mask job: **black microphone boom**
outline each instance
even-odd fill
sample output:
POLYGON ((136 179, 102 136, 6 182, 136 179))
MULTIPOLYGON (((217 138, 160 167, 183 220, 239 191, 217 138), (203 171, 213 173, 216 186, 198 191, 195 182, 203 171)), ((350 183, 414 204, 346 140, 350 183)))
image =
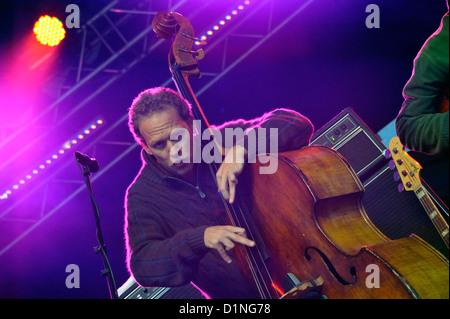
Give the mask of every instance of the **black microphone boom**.
POLYGON ((98 162, 95 158, 91 158, 88 156, 80 152, 76 151, 74 153, 75 157, 80 164, 88 167, 91 173, 92 172, 96 172, 99 170, 99 166, 98 162))

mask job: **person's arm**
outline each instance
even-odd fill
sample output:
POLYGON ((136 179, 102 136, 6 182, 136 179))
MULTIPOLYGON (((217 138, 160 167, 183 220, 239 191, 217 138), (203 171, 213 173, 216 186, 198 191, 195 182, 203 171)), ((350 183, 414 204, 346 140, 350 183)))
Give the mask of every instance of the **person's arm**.
POLYGON ((396 127, 399 138, 406 147, 412 150, 433 154, 449 151, 449 113, 439 113, 438 108, 441 102, 442 96, 445 89, 448 85, 449 65, 449 17, 447 13, 443 18, 439 28, 425 43, 415 59, 413 72, 411 77, 405 86, 403 91, 404 101, 401 109, 396 119, 396 127))
POLYGON ((277 129, 278 152, 281 152, 298 149, 309 144, 314 128, 309 119, 294 110, 283 108, 279 108, 266 113, 260 117, 248 121, 241 119, 227 122, 219 126, 214 128, 220 131, 223 140, 226 135, 225 129, 229 129, 233 130, 240 127, 245 133, 244 141, 241 142, 248 152, 257 152, 258 141, 256 140, 256 145, 252 145, 253 140, 252 138, 258 128, 262 128, 266 130, 266 147, 269 147, 270 129, 277 129))
POLYGON ((173 236, 168 238, 165 234, 163 227, 165 223, 160 217, 163 213, 151 203, 146 191, 139 191, 140 185, 135 185, 127 192, 126 203, 126 215, 125 232, 127 251, 127 267, 137 282, 144 287, 155 286, 179 286, 191 282, 197 271, 199 262, 210 249, 215 249, 228 264, 231 260, 226 251, 233 249, 236 243, 251 247, 256 244, 247 238, 243 228, 225 225, 211 226, 201 226, 180 231, 173 236))
POLYGON ((141 285, 146 287, 153 286, 179 286, 190 282, 197 271, 199 261, 209 250, 204 243, 204 234, 206 226, 180 231, 172 237, 166 237, 163 228, 165 224, 161 217, 161 212, 154 205, 149 197, 144 195, 146 189, 134 184, 127 193, 126 204, 125 234, 127 249, 127 265, 135 280, 141 285))
POLYGON ((218 191, 222 193, 223 197, 231 203, 234 202, 236 190, 237 178, 242 172, 247 159, 261 152, 260 146, 261 138, 265 138, 265 148, 262 152, 273 153, 299 149, 304 146, 308 145, 313 132, 313 125, 306 117, 295 111, 287 109, 276 109, 258 118, 248 121, 242 119, 225 123, 217 128, 225 144, 225 148, 227 152, 223 161, 217 172, 216 177, 218 185, 218 191), (236 137, 237 140, 231 148, 227 145, 227 134, 226 130, 234 130, 241 129, 245 134, 236 137), (277 150, 271 149, 271 139, 276 139, 277 150), (258 129, 265 129, 265 134, 261 136, 258 129))

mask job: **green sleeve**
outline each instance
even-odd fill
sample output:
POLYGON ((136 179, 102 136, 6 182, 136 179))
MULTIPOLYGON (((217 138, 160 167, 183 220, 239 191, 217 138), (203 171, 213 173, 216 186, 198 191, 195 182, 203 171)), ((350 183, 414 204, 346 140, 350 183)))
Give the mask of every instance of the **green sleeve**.
POLYGON ((432 154, 449 152, 449 117, 448 112, 444 113, 438 113, 438 107, 440 104, 444 90, 448 87, 449 75, 449 17, 448 12, 443 18, 437 31, 430 36, 421 49, 415 59, 413 72, 411 77, 405 86, 403 92, 404 101, 396 121, 397 134, 404 145, 408 148, 414 150, 432 154))

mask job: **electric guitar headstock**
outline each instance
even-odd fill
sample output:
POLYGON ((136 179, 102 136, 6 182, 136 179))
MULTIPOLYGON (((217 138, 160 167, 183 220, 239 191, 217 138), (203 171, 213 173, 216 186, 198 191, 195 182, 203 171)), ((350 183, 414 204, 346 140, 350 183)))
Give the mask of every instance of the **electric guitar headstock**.
POLYGON ((422 186, 420 175, 421 165, 408 154, 406 152, 397 135, 390 140, 388 153, 392 158, 389 164, 391 169, 397 168, 397 172, 393 174, 395 180, 397 176, 402 182, 399 192, 404 189, 408 191, 414 190, 415 194, 433 223, 442 239, 448 248, 449 246, 449 227, 447 222, 443 217, 439 210, 430 197, 427 192, 422 186))
POLYGON ((391 169, 397 169, 397 172, 393 174, 395 180, 401 179, 402 184, 398 186, 400 191, 404 189, 407 191, 415 190, 422 185, 420 177, 420 171, 422 168, 420 164, 416 161, 406 152, 404 147, 397 136, 395 136, 390 140, 389 145, 389 155, 392 159, 389 164, 391 169))

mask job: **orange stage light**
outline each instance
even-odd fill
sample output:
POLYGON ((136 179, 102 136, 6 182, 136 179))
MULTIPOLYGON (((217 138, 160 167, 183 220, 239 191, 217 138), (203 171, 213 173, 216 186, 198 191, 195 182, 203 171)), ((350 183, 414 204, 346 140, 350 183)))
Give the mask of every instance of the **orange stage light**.
POLYGON ((65 37, 66 32, 63 26, 63 24, 58 18, 54 17, 50 17, 49 15, 44 15, 46 16, 41 16, 34 26, 33 30, 37 40, 43 45, 54 46, 58 45, 65 37))

